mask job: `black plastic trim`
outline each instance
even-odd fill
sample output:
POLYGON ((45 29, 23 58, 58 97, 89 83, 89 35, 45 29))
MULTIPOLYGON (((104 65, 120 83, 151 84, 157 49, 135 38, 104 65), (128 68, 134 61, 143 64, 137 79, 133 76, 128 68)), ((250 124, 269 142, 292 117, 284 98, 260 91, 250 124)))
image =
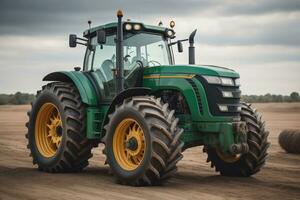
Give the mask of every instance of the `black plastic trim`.
POLYGON ((205 90, 207 99, 209 105, 209 109, 212 115, 217 116, 224 116, 239 117, 240 115, 240 110, 238 109, 241 105, 240 101, 241 91, 239 90, 239 86, 225 86, 221 85, 209 84, 202 76, 198 75, 196 75, 197 80, 199 80, 203 86, 205 90), (229 98, 227 97, 223 97, 222 91, 229 91, 233 93, 233 97, 229 98), (228 111, 224 112, 220 111, 219 106, 220 105, 224 105, 228 106, 228 111))

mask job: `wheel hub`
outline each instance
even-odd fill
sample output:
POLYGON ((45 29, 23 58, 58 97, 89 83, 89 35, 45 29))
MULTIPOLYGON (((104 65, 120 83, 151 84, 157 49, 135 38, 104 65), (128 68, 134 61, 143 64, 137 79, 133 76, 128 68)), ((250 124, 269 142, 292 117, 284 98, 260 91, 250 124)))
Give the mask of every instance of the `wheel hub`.
POLYGON ((137 150, 138 146, 138 142, 136 138, 132 137, 133 138, 130 138, 126 144, 126 148, 132 151, 133 151, 137 150))
POLYGON ((145 151, 146 146, 144 133, 140 125, 135 120, 130 118, 126 118, 120 122, 115 131, 113 142, 113 149, 115 157, 117 161, 122 168, 126 170, 133 170, 137 168, 141 163, 144 157, 145 151))
POLYGON ((56 127, 56 132, 57 136, 61 137, 62 135, 62 125, 61 127, 60 125, 56 127))

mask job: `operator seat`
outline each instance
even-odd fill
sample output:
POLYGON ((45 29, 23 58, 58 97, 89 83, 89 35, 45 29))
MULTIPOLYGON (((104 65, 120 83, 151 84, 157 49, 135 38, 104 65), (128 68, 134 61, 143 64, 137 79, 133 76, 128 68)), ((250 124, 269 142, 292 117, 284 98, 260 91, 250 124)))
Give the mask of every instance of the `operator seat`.
POLYGON ((106 81, 109 81, 113 79, 114 77, 112 70, 114 68, 114 64, 112 60, 108 59, 104 61, 103 62, 101 66, 106 77, 106 81))

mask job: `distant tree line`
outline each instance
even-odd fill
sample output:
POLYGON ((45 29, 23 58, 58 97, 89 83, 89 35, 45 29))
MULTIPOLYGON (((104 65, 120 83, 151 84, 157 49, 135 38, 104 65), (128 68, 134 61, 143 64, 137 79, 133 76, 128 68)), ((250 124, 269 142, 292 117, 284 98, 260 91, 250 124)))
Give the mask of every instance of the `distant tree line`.
POLYGON ((14 94, 0 94, 0 105, 4 105, 8 104, 15 105, 29 104, 30 102, 34 100, 35 96, 36 95, 25 93, 17 92, 14 94))
POLYGON ((293 92, 289 95, 280 95, 268 94, 270 93, 263 95, 242 95, 242 100, 246 102, 253 103, 259 103, 276 102, 300 102, 299 92, 293 92))
MULTIPOLYGON (((246 102, 253 103, 257 103, 278 102, 300 102, 299 92, 293 92, 289 95, 280 95, 268 94, 270 93, 263 95, 242 95, 242 100, 246 102)), ((7 105, 5 104, 17 105, 28 104, 34 100, 35 96, 36 95, 32 94, 18 92, 14 94, 0 94, 0 105, 7 105)))

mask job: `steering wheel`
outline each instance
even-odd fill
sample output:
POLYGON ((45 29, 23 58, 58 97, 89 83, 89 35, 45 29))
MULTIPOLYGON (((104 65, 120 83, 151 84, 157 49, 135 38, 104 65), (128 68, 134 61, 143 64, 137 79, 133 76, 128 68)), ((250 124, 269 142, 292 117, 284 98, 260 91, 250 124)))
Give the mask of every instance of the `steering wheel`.
POLYGON ((148 63, 149 67, 151 62, 153 66, 158 66, 155 64, 161 65, 158 61, 152 60, 148 61, 148 63))

